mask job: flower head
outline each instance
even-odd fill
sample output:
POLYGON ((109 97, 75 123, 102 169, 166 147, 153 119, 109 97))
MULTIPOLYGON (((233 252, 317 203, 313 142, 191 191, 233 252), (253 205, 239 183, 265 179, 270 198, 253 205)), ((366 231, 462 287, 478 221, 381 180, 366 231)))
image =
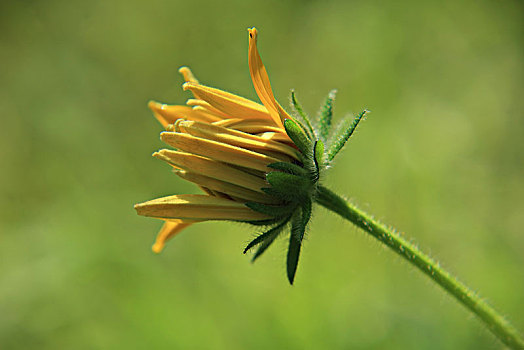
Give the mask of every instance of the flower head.
POLYGON ((262 104, 244 98, 221 90, 200 84, 188 67, 182 67, 179 71, 184 77, 183 89, 191 91, 194 98, 188 100, 184 106, 150 102, 149 106, 158 120, 167 130, 161 133, 161 139, 174 149, 162 149, 152 155, 169 164, 178 176, 199 186, 204 193, 200 195, 174 195, 156 199, 135 205, 138 214, 163 219, 165 223, 157 236, 153 251, 160 252, 168 240, 193 223, 209 220, 225 220, 245 222, 255 225, 265 226, 269 229, 257 237, 247 246, 245 252, 258 245, 254 259, 261 255, 291 222, 288 258, 288 279, 293 282, 303 237, 311 214, 311 209, 321 171, 326 160, 331 160, 346 141, 338 137, 339 144, 338 150, 325 152, 324 148, 331 119, 333 96, 329 96, 319 123, 320 130, 314 129, 292 93, 292 101, 298 113, 297 119, 292 118, 275 99, 268 76, 257 49, 258 32, 254 27, 249 30, 249 68, 254 87, 262 104))

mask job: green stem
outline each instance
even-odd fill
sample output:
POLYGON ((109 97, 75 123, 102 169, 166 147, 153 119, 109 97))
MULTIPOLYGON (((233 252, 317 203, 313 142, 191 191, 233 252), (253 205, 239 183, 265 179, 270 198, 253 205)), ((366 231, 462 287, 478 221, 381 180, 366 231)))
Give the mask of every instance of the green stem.
POLYGON ((499 339, 509 347, 513 349, 524 349, 524 341, 516 330, 507 320, 484 301, 470 289, 442 268, 439 264, 424 253, 394 230, 377 221, 371 216, 323 186, 319 186, 316 200, 319 204, 343 217, 367 232, 386 245, 415 266, 457 299, 462 304, 478 316, 499 339))

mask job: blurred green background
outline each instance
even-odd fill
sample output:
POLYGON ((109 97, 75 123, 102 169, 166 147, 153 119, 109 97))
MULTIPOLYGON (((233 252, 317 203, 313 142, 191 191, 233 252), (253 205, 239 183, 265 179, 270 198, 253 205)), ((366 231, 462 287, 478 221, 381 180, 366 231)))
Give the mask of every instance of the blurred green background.
POLYGON ((136 216, 132 204, 168 194, 197 193, 197 189, 175 177, 164 164, 149 155, 163 146, 158 135, 161 129, 145 105, 149 99, 182 104, 190 95, 181 91, 177 67, 188 64, 203 83, 256 99, 247 67, 247 28, 254 25, 260 30, 259 47, 278 98, 285 107, 292 87, 311 114, 331 88, 338 88, 337 117, 366 108, 373 111, 340 157, 324 182, 405 233, 524 330, 524 98, 524 5, 516 1, 400 1, 394 2, 302 1, 57 1, 3 1, 0 8, 0 349, 419 349, 497 349, 503 347, 474 317, 426 278, 363 233, 322 209, 316 209, 294 286, 288 286, 284 267, 286 243, 280 242, 253 266, 241 250, 256 232, 244 225, 212 222, 195 225, 169 243, 162 255, 154 255, 149 249, 162 222, 136 216))

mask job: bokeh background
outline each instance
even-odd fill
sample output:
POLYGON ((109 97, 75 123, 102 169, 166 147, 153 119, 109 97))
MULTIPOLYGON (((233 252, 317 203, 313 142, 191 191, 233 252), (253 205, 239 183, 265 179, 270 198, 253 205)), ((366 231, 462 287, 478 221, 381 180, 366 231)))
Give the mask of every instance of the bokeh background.
POLYGON ((524 330, 524 47, 523 4, 517 1, 256 1, 46 1, 2 1, 0 12, 0 349, 429 349, 497 349, 503 347, 471 314, 426 278, 363 233, 323 209, 316 209, 294 287, 290 287, 285 276, 285 242, 279 243, 254 265, 241 251, 256 232, 247 226, 214 222, 195 225, 169 243, 160 256, 149 249, 162 222, 136 216, 132 204, 160 196, 177 193, 197 193, 197 189, 175 177, 166 165, 149 155, 161 147, 160 128, 145 105, 149 99, 182 104, 190 95, 181 91, 177 67, 188 64, 203 83, 256 99, 247 67, 247 28, 254 25, 260 30, 259 46, 277 97, 286 107, 291 87, 312 115, 330 88, 339 89, 336 117, 367 108, 372 111, 323 182, 343 193, 387 223, 406 233, 524 330))

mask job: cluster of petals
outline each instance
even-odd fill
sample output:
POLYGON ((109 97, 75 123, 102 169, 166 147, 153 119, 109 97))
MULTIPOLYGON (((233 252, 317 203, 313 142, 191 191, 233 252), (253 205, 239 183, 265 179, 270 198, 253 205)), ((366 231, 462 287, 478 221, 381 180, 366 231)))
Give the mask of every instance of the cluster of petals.
POLYGON ((266 165, 277 162, 293 162, 299 159, 299 152, 288 136, 283 126, 284 120, 291 118, 275 99, 270 84, 268 76, 257 49, 257 30, 253 27, 249 30, 249 50, 248 57, 250 74, 257 94, 262 104, 221 90, 200 84, 189 68, 183 67, 179 70, 185 81, 182 89, 190 91, 194 96, 183 105, 169 105, 151 101, 149 106, 166 131, 161 133, 161 140, 174 149, 163 149, 154 153, 154 157, 167 162, 178 176, 199 186, 204 193, 199 195, 174 195, 156 199, 135 205, 138 214, 164 220, 164 224, 157 236, 153 251, 160 252, 168 239, 193 223, 208 220, 258 221, 270 218, 245 206, 245 202, 257 202, 265 204, 277 204, 275 198, 266 194, 261 189, 268 186, 264 175, 271 170, 266 165))

